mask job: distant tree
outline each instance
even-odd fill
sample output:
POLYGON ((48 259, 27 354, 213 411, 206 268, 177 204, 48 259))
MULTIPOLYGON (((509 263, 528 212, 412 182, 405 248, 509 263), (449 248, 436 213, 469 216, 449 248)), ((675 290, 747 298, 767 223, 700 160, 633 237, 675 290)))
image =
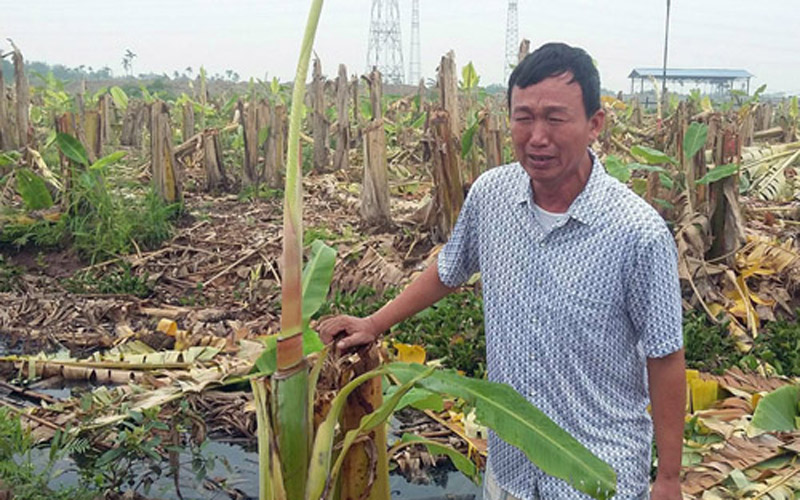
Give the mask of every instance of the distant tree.
POLYGON ((191 66, 187 66, 184 71, 184 73, 188 74, 191 78, 193 71, 191 66))
POLYGON ((133 53, 130 49, 126 49, 125 53, 123 56, 122 63, 123 67, 128 75, 131 76, 133 72, 132 69, 132 62, 135 57, 137 57, 137 54, 133 53))

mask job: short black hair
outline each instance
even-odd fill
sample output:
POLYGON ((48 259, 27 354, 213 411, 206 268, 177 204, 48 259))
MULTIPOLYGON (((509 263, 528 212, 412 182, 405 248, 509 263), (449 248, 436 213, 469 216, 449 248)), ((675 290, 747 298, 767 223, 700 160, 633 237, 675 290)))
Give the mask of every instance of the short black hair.
POLYGON ((515 68, 509 78, 507 96, 509 111, 511 111, 511 94, 514 87, 524 88, 538 83, 547 78, 561 75, 568 72, 574 76, 569 83, 577 82, 581 88, 586 116, 590 119, 600 107, 600 81, 599 74, 592 59, 587 52, 580 48, 561 43, 554 42, 545 44, 526 56, 515 68))

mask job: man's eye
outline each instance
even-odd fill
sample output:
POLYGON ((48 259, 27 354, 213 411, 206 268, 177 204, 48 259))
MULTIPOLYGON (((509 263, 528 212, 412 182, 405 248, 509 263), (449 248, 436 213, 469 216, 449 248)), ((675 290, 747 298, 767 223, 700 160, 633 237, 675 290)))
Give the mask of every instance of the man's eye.
POLYGON ((549 122, 554 123, 562 123, 566 121, 563 117, 557 116, 549 116, 548 119, 549 122))
POLYGON ((529 116, 518 116, 514 118, 514 120, 515 122, 526 123, 531 121, 533 119, 529 116))

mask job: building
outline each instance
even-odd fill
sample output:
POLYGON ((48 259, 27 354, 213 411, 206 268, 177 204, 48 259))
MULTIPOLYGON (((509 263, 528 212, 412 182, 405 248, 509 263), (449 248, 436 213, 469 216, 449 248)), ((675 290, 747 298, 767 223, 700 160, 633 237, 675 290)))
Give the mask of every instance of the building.
MULTIPOLYGON (((707 94, 722 94, 734 89, 743 90, 749 95, 750 79, 754 76, 747 71, 739 69, 681 69, 667 68, 666 72, 667 88, 675 92, 675 86, 670 83, 677 83, 682 87, 688 83, 692 84, 691 88, 702 88, 705 84, 707 94)), ((639 93, 645 93, 644 81, 650 81, 652 77, 658 82, 662 81, 664 72, 663 68, 634 68, 628 77, 631 81, 631 94, 636 93, 635 86, 637 78, 639 82, 639 93)))

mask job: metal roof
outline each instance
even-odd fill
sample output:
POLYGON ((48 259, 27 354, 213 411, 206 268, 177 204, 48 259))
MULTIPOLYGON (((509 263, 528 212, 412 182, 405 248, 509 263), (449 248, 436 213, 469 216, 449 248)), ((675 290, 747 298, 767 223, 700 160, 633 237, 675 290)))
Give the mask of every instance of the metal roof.
MULTIPOLYGON (((747 71, 739 69, 683 69, 667 68, 666 73, 667 79, 728 79, 749 78, 754 76, 747 71)), ((627 78, 647 78, 651 76, 657 78, 661 78, 663 74, 663 68, 634 68, 627 78)))

